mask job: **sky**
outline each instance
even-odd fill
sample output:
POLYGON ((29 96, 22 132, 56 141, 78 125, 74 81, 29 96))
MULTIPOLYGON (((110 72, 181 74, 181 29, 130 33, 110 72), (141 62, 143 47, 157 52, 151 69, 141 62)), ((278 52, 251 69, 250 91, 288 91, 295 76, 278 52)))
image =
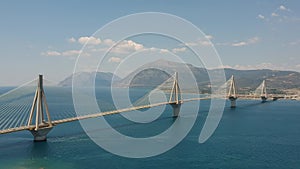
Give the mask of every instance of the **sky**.
MULTIPOLYGON (((160 12, 175 15, 192 23, 205 33, 206 40, 196 39, 189 44, 206 46, 208 41, 212 42, 222 61, 224 67, 239 69, 261 69, 266 68, 271 69, 300 71, 300 0, 256 0, 250 1, 230 0, 226 1, 210 0, 203 1, 153 0, 149 1, 141 0, 82 1, 78 0, 70 1, 49 0, 41 1, 36 0, 28 1, 5 0, 0 2, 0 60, 0 86, 20 85, 37 77, 39 73, 43 74, 46 78, 57 82, 72 74, 77 57, 84 44, 88 42, 92 45, 100 45, 104 48, 115 42, 115 39, 108 37, 103 38, 92 35, 100 28, 114 20, 127 15, 144 12, 160 12)), ((186 48, 180 44, 168 43, 166 39, 147 36, 128 39, 122 41, 112 55, 108 56, 106 65, 121 63, 124 55, 137 51, 155 49, 159 53, 169 52, 185 54, 186 48)), ((127 28, 119 27, 120 31, 127 28)))

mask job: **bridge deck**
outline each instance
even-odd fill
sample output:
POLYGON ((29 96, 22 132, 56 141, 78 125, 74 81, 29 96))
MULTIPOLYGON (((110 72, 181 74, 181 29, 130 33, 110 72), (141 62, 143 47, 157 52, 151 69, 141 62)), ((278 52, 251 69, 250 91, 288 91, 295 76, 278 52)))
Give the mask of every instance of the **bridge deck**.
MULTIPOLYGON (((138 106, 127 108, 115 110, 104 112, 97 113, 93 114, 84 115, 76 117, 69 118, 58 120, 52 121, 53 126, 54 125, 81 120, 92 118, 94 118, 109 115, 132 111, 136 110, 143 109, 160 106, 169 104, 173 104, 176 103, 175 101, 173 102, 165 102, 157 103, 149 105, 138 106)), ((6 129, 4 130, 0 130, 0 134, 4 134, 14 132, 25 130, 33 130, 35 129, 35 125, 31 125, 29 126, 24 126, 13 128, 6 129)), ((180 101, 180 103, 192 101, 201 100, 207 100, 211 98, 206 97, 208 98, 196 98, 188 99, 180 101)), ((48 124, 43 125, 45 126, 39 126, 42 127, 48 127, 48 124)))
MULTIPOLYGON (((132 111, 136 110, 149 108, 159 106, 176 103, 175 101, 173 102, 167 102, 157 103, 149 105, 146 105, 133 107, 121 109, 111 111, 103 112, 92 114, 84 115, 76 117, 69 118, 58 120, 52 121, 53 126, 54 125, 81 120, 92 118, 94 118, 109 115, 132 111)), ((31 125, 29 126, 24 126, 13 128, 6 129, 4 130, 0 130, 0 134, 4 134, 14 132, 25 130, 33 130, 35 129, 35 125, 31 125)), ((180 103, 193 101, 202 100, 207 100, 212 98, 210 97, 206 97, 204 98, 194 98, 181 100, 180 103)), ((256 96, 250 95, 239 95, 238 98, 247 99, 254 99, 261 98, 256 96)), ((281 95, 279 96, 272 95, 271 97, 273 98, 276 97, 281 97, 281 95)), ((47 124, 46 124, 43 126, 40 127, 46 127, 49 125, 47 124)))

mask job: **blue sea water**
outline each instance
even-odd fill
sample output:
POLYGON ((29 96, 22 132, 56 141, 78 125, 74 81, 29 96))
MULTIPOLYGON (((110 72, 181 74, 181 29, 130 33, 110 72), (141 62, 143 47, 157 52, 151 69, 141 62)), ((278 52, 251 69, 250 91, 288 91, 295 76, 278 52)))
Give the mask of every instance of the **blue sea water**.
MULTIPOLYGON (((268 168, 273 169, 293 169, 300 168, 300 101, 285 100, 271 101, 262 104, 259 100, 238 100, 236 109, 230 109, 227 103, 223 116, 219 125, 212 137, 202 144, 198 144, 198 138, 206 118, 209 107, 209 101, 201 101, 200 108, 195 125, 184 139, 177 146, 163 154, 153 157, 136 159, 121 157, 110 153, 102 149, 87 136, 81 127, 79 122, 74 122, 62 124, 57 126, 49 133, 47 142, 32 142, 33 138, 30 132, 26 131, 0 135, 0 169, 106 169, 180 169, 191 168, 204 169, 208 168, 213 169, 248 169, 259 168, 264 169, 268 168)), ((175 121, 172 117, 172 109, 168 106, 164 113, 155 121, 150 124, 140 124, 131 122, 118 115, 113 115, 106 118, 116 130, 125 134, 138 137, 150 136, 160 133, 170 126, 175 121)), ((60 100, 47 92, 47 98, 50 106, 52 102, 51 112, 58 112, 65 109, 72 109, 72 100, 60 100)), ((107 90, 101 89, 101 94, 97 98, 107 105, 109 110, 111 101, 107 90)), ((191 104, 200 104, 197 102, 184 103, 186 112, 191 104)), ((138 91, 136 95, 142 95, 138 91)))

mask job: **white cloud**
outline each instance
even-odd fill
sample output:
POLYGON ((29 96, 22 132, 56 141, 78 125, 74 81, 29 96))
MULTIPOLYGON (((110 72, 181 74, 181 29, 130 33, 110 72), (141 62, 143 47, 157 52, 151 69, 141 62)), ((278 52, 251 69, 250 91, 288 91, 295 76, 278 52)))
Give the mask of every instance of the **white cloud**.
POLYGON ((76 41, 77 40, 73 37, 72 37, 68 39, 68 42, 71 43, 75 43, 76 41))
POLYGON ((141 50, 145 51, 154 52, 158 52, 162 54, 171 52, 167 49, 161 48, 151 47, 149 48, 144 48, 141 50))
POLYGON ((271 63, 260 63, 262 64, 252 65, 236 65, 232 67, 235 69, 246 70, 261 69, 274 69, 278 68, 278 67, 271 63))
POLYGON ((126 40, 124 41, 120 44, 121 46, 122 47, 137 50, 135 51, 143 49, 145 47, 141 44, 139 44, 131 40, 126 40))
POLYGON ((54 51, 48 51, 40 53, 45 56, 59 56, 62 54, 60 52, 54 51))
POLYGON ((258 38, 260 37, 255 37, 251 38, 245 41, 236 42, 231 44, 231 46, 237 47, 244 46, 257 43, 260 39, 258 38))
POLYGON ((184 44, 187 46, 211 46, 212 44, 210 41, 206 40, 199 40, 195 42, 190 42, 184 44))
POLYGON ((240 41, 242 42, 233 43, 232 46, 236 47, 248 45, 247 44, 245 41, 240 41))
POLYGON ((45 56, 64 56, 68 57, 73 56, 78 56, 80 54, 80 50, 69 50, 62 52, 54 51, 50 51, 42 52, 41 54, 45 56))
POLYGON ((103 43, 106 45, 111 46, 115 43, 112 39, 106 39, 104 41, 103 39, 103 43))
POLYGON ((272 17, 276 17, 279 16, 277 13, 273 12, 271 15, 272 17))
POLYGON ((101 43, 101 42, 100 38, 90 37, 80 37, 78 40, 79 43, 82 44, 87 44, 85 43, 92 45, 97 45, 101 43))
POLYGON ((174 53, 185 52, 187 48, 185 47, 181 47, 183 48, 176 48, 172 49, 173 54, 174 53))
POLYGON ((274 10, 269 16, 271 17, 265 17, 264 15, 260 14, 259 14, 257 18, 258 18, 265 21, 272 23, 276 22, 278 23, 282 23, 284 21, 290 22, 294 22, 298 20, 299 21, 297 18, 298 17, 292 17, 292 15, 286 15, 283 13, 287 12, 291 12, 292 10, 283 5, 280 5, 278 8, 274 9, 274 10))
MULTIPOLYGON (((197 46, 202 47, 206 46, 210 46, 212 45, 211 41, 214 37, 211 35, 205 35, 204 37, 196 40, 197 41, 192 42, 188 42, 183 45, 187 46, 191 46, 189 47, 197 46)), ((177 52, 172 51, 175 53, 177 52)))
POLYGON ((204 37, 210 40, 214 39, 213 38, 213 36, 211 35, 207 35, 204 37))
POLYGON ((244 70, 253 70, 262 69, 279 70, 289 70, 296 71, 300 72, 300 64, 283 63, 277 63, 279 64, 271 63, 265 63, 267 62, 253 65, 236 65, 232 66, 233 69, 244 70))
POLYGON ((192 46, 190 47, 194 46, 197 46, 199 44, 195 42, 188 42, 184 44, 186 45, 184 46, 192 46))
POLYGON ((255 65, 237 65, 233 66, 234 69, 245 70, 250 70, 263 69, 280 70, 287 70, 300 71, 300 64, 293 64, 295 65, 288 63, 277 64, 271 63, 265 63, 267 62, 255 65))
POLYGON ((160 53, 166 53, 171 52, 167 49, 160 49, 160 53))
POLYGON ((293 41, 288 44, 290 45, 299 45, 300 44, 300 40, 295 40, 297 41, 293 41))
POLYGON ((251 44, 256 43, 260 40, 259 37, 252 37, 254 38, 250 38, 248 41, 248 44, 251 44))
POLYGON ((279 7, 279 10, 285 11, 289 11, 289 9, 282 5, 279 7))
POLYGON ((111 51, 112 53, 123 54, 130 53, 136 51, 145 49, 143 48, 145 47, 141 44, 135 42, 131 40, 125 40, 121 42, 114 47, 111 51))
POLYGON ((209 41, 205 40, 201 41, 199 41, 199 45, 202 46, 211 46, 213 44, 209 41))
POLYGON ((111 62, 117 63, 121 62, 121 58, 117 57, 111 57, 111 59, 110 57, 108 61, 111 62))
MULTIPOLYGON (((84 43, 92 44, 83 50, 85 52, 80 55, 86 56, 90 56, 94 54, 96 53, 94 52, 101 52, 106 51, 108 50, 110 46, 114 45, 115 43, 116 42, 111 39, 106 39, 102 41, 98 38, 92 37, 81 37, 77 39, 73 38, 68 39, 68 42, 73 43, 73 42, 77 42, 81 44, 86 44, 84 43)), ((134 52, 139 50, 143 50, 144 46, 131 40, 124 40, 116 45, 110 52, 116 54, 126 54, 134 52)), ((47 56, 78 56, 80 52, 82 51, 73 49, 74 50, 68 50, 59 52, 57 51, 51 50, 44 52, 41 53, 42 55, 47 56)), ((157 49, 160 50, 161 53, 166 52, 167 52, 167 49, 157 49)))
POLYGON ((280 5, 278 9, 282 11, 292 12, 290 11, 292 10, 283 5, 281 5, 281 7, 280 5))
POLYGON ((80 50, 70 50, 62 52, 62 56, 78 56, 80 54, 80 50))
POLYGON ((265 20, 265 16, 264 16, 260 14, 259 13, 258 18, 263 20, 264 18, 265 20))
POLYGON ((161 50, 161 49, 153 47, 149 48, 144 48, 143 51, 157 52, 161 50))

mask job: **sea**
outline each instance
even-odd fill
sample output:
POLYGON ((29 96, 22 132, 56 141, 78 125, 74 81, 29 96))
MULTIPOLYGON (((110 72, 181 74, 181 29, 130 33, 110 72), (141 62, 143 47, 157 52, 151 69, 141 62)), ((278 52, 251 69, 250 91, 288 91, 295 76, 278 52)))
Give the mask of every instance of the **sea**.
MULTIPOLYGON (((237 99, 237 108, 231 109, 227 101, 220 123, 213 134, 206 142, 202 143, 198 142, 199 135, 207 117, 210 104, 210 100, 189 102, 184 103, 185 107, 183 111, 191 111, 192 104, 199 104, 200 106, 195 123, 184 139, 174 147, 168 151, 153 157, 143 158, 131 158, 119 156, 111 153, 105 150, 92 141, 85 132, 78 121, 56 125, 49 134, 46 142, 34 142, 30 131, 24 131, 0 135, 0 169, 188 169, 192 168, 199 169, 300 169, 300 102, 293 100, 286 100, 268 101, 262 104, 260 100, 245 100, 237 99)), ((121 133, 139 137, 151 136, 162 132, 173 124, 172 109, 168 106, 161 115, 154 121, 149 124, 132 122, 117 114, 106 117, 112 127, 121 133)), ((59 112, 64 110, 73 108, 72 99, 64 99, 58 103, 54 93, 46 92, 51 111, 49 112, 59 112), (57 104, 51 107, 51 103, 57 104)), ((109 103, 111 98, 107 89, 99 89, 97 99, 109 103)), ((0 91, 3 93, 9 88, 2 88, 0 91)), ((130 95, 135 96, 135 91, 133 90, 130 95)), ((140 91, 136 91, 137 95, 141 95, 140 91)), ((101 132, 102 130, 92 131, 95 132, 101 132)))

